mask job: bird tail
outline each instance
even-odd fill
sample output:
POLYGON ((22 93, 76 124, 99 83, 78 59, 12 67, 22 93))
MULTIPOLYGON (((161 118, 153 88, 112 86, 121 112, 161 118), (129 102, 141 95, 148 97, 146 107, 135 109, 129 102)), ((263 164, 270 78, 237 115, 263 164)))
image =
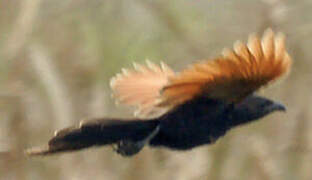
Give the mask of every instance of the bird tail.
POLYGON ((147 140, 149 140, 156 135, 155 129, 159 129, 158 127, 159 121, 157 120, 141 121, 143 120, 131 120, 101 119, 88 122, 83 122, 77 127, 72 127, 66 128, 56 132, 54 136, 49 141, 47 146, 41 147, 33 148, 26 150, 26 154, 31 156, 38 155, 47 155, 62 152, 74 151, 79 150, 93 146, 106 145, 114 144, 119 143, 119 150, 116 151, 122 155, 131 155, 135 154, 141 150, 146 143, 147 140), (119 142, 133 142, 133 145, 129 147, 123 147, 119 142), (125 150, 121 149, 124 148, 125 150))

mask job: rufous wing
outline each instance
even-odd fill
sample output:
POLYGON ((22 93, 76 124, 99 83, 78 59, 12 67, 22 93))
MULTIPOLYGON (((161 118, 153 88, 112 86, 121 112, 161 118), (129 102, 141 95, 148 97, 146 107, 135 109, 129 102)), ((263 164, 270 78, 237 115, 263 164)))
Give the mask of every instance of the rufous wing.
POLYGON ((170 77, 168 85, 163 88, 160 101, 159 102, 159 106, 174 106, 182 103, 200 95, 209 98, 235 102, 240 100, 252 93, 261 87, 270 83, 289 72, 291 65, 291 60, 285 48, 285 36, 279 32, 276 36, 271 29, 265 31, 261 41, 256 35, 250 35, 247 45, 237 41, 234 45, 234 50, 225 49, 222 56, 213 60, 204 61, 193 65, 181 72, 175 76, 170 77))
POLYGON ((112 78, 110 84, 113 91, 113 96, 118 103, 130 106, 134 106, 138 108, 135 112, 135 115, 143 118, 152 116, 156 116, 166 111, 167 108, 163 107, 154 107, 159 98, 161 89, 166 85, 167 85, 169 77, 171 77, 175 75, 174 71, 170 67, 165 64, 161 62, 160 66, 153 63, 147 60, 146 65, 142 65, 134 63, 134 69, 122 69, 122 73, 118 74, 112 78))

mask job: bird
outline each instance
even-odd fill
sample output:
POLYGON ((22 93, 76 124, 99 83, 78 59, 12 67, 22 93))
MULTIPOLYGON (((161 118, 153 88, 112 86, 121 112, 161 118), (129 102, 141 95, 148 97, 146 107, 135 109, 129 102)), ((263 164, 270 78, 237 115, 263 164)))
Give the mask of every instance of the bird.
POLYGON ((133 68, 124 69, 110 80, 110 84, 113 96, 118 104, 134 107, 136 109, 132 118, 100 118, 83 121, 78 125, 56 131, 54 135, 45 146, 31 148, 26 150, 27 155, 48 155, 63 152, 71 152, 91 147, 108 145, 112 146, 114 151, 124 157, 131 157, 137 154, 146 146, 153 148, 165 148, 177 151, 184 151, 205 145, 213 144, 230 130, 236 127, 256 121, 274 112, 281 111, 286 111, 286 107, 280 103, 256 94, 257 91, 288 75, 292 64, 292 60, 285 47, 285 36, 282 32, 275 33, 270 28, 265 31, 260 39, 255 33, 249 35, 247 43, 236 41, 232 49, 225 48, 220 56, 200 61, 189 66, 180 72, 176 72, 162 61, 159 65, 148 61, 144 64, 133 63, 133 68))

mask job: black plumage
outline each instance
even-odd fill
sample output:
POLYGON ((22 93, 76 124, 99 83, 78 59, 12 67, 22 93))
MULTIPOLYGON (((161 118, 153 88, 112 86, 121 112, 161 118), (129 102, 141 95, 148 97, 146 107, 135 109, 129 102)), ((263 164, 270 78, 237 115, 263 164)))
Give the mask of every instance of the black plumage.
POLYGON ((119 119, 105 118, 82 123, 77 127, 72 127, 58 131, 48 143, 47 147, 27 150, 30 155, 41 155, 78 150, 92 146, 113 145, 117 153, 126 156, 136 155, 146 144, 152 147, 164 147, 176 150, 187 150, 199 146, 213 143, 218 139, 226 134, 231 128, 257 120, 275 111, 285 111, 285 106, 268 99, 254 95, 255 91, 288 73, 291 66, 291 60, 285 48, 285 39, 282 34, 274 35, 273 31, 269 29, 264 34, 262 41, 255 36, 249 36, 248 45, 239 42, 234 45, 234 50, 225 50, 222 57, 192 65, 179 73, 175 73, 172 69, 163 63, 159 66, 150 62, 146 66, 134 64, 135 70, 122 69, 122 73, 111 79, 113 95, 119 103, 137 107, 136 115, 145 117, 145 121, 138 117, 134 119, 119 119))
POLYGON ((226 132, 234 127, 254 121, 274 111, 285 111, 284 106, 262 97, 251 95, 239 104, 229 104, 216 100, 212 100, 204 98, 196 98, 184 104, 179 106, 158 118, 145 121, 139 120, 122 120, 105 118, 82 123, 77 127, 66 128, 58 132, 49 142, 48 147, 36 149, 30 149, 29 153, 33 155, 42 155, 60 152, 78 150, 92 146, 96 146, 113 144, 117 144, 116 151, 122 155, 126 156, 130 156, 139 152, 146 144, 152 147, 164 147, 177 150, 187 150, 199 146, 213 143, 218 139, 226 134, 226 132), (149 136, 158 129, 154 136, 149 136))

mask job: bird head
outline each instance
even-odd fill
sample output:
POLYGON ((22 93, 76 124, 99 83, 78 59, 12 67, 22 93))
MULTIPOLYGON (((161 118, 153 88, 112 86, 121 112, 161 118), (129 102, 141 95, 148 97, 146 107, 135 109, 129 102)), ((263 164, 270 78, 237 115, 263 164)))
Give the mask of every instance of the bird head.
POLYGON ((234 126, 254 121, 261 118, 266 116, 267 115, 276 111, 286 111, 286 109, 284 105, 280 103, 274 101, 263 97, 254 95, 247 96, 244 100, 239 103, 233 105, 232 109, 229 113, 230 121, 229 121, 232 126, 234 126))

